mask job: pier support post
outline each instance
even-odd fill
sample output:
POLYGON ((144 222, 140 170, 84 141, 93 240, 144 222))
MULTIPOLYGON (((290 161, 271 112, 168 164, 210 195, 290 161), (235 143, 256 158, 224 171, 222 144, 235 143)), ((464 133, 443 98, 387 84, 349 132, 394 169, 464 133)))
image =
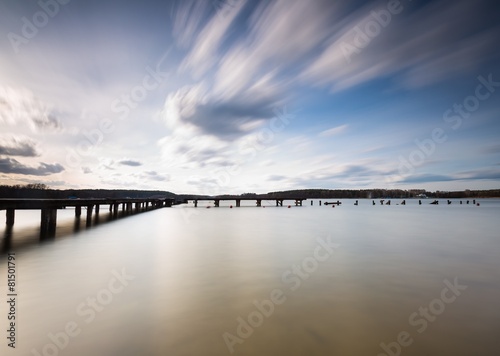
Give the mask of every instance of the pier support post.
POLYGON ((119 203, 115 203, 114 205, 113 203, 113 216, 116 217, 117 217, 118 213, 119 205, 119 203))
POLYGON ((242 200, 238 199, 236 201, 236 207, 241 207, 241 201, 242 200))
POLYGON ((51 236, 55 235, 57 219, 57 209, 49 208, 45 208, 41 210, 41 218, 40 235, 43 239, 43 237, 51 236))
POLYGON ((218 200, 214 200, 214 205, 215 207, 219 207, 220 205, 220 201, 218 200))
POLYGON ((261 207, 261 201, 259 198, 256 202, 256 206, 258 207, 261 207))
POLYGON ((198 205, 198 200, 194 200, 194 207, 196 208, 198 205))
POLYGON ((90 226, 92 221, 93 205, 88 205, 87 207, 87 211, 86 222, 87 226, 90 226))
POLYGON ((8 227, 12 227, 14 225, 15 217, 15 209, 7 209, 6 214, 6 224, 8 227))
POLYGON ((95 208, 95 214, 98 215, 100 211, 100 205, 96 205, 95 208))
POLYGON ((78 218, 81 216, 81 206, 76 206, 75 209, 75 217, 78 218))

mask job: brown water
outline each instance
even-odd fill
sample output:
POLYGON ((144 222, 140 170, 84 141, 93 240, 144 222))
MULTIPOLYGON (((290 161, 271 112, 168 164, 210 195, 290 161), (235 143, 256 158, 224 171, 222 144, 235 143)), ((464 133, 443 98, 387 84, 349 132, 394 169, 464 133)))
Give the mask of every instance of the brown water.
MULTIPOLYGON (((346 199, 341 207, 310 206, 307 200, 304 207, 278 208, 271 202, 264 208, 249 207, 212 209, 185 207, 166 208, 87 228, 84 223, 76 233, 71 210, 59 212, 58 237, 42 244, 36 240, 37 212, 18 214, 9 249, 16 253, 17 293, 16 350, 7 347, 7 302, 0 303, 1 355, 231 355, 279 355, 499 355, 500 315, 500 200, 480 200, 481 206, 451 204, 434 206, 408 201, 406 206, 372 206, 370 201, 361 200, 359 207, 346 199)), ((2 300, 7 300, 7 262, 4 254, 0 259, 0 291, 2 300)), ((106 221, 106 214, 101 214, 101 221, 106 221)))

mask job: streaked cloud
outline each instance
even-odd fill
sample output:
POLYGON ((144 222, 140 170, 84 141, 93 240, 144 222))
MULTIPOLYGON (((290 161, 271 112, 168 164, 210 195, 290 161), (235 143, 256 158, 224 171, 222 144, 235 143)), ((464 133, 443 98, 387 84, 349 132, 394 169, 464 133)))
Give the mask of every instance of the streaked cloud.
POLYGON ((18 125, 23 124, 29 126, 32 131, 43 130, 41 131, 60 129, 61 125, 54 110, 37 98, 33 93, 26 89, 16 89, 9 87, 4 87, 0 86, 0 123, 5 123, 9 125, 18 125))
MULTIPOLYGON (((490 186, 498 180, 492 166, 498 167, 498 99, 500 26, 497 19, 498 5, 490 0, 466 1, 400 1, 401 10, 375 32, 347 58, 345 48, 369 26, 377 26, 379 14, 387 9, 388 1, 348 2, 321 0, 247 0, 229 1, 178 0, 165 2, 124 2, 119 6, 86 2, 71 3, 16 55, 7 40, 0 43, 0 115, 2 178, 18 184, 27 172, 40 176, 61 170, 57 180, 73 186, 155 188, 169 186, 174 191, 212 190, 219 193, 282 188, 397 186, 490 186), (485 90, 479 108, 455 130, 443 117, 444 112, 475 94, 478 76, 495 79, 485 90), (414 142, 425 142, 434 128, 441 127, 450 139, 434 148, 407 178, 397 175, 400 154, 408 157, 421 148, 414 142), (285 120, 275 112, 285 107, 299 114, 285 120), (72 164, 60 165, 39 162, 67 162, 70 153, 72 164), (112 122, 113 129, 106 130, 104 123, 112 122)), ((19 19, 32 13, 33 6, 19 2, 0 13, 0 30, 4 33, 19 29, 19 19)))
POLYGON ((339 126, 323 131, 318 135, 321 137, 328 137, 338 135, 343 133, 347 130, 349 126, 346 124, 339 126))

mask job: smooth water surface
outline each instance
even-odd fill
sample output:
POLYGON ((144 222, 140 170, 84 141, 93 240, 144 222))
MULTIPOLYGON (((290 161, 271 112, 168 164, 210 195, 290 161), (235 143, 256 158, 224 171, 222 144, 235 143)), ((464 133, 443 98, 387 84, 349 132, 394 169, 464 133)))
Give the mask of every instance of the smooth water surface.
MULTIPOLYGON (((156 210, 107 222, 107 209, 101 209, 99 225, 86 228, 84 220, 76 225, 71 210, 59 212, 58 234, 53 240, 39 242, 37 232, 39 212, 22 212, 16 215, 16 224, 12 232, 3 231, 2 246, 16 253, 17 285, 17 342, 15 350, 9 348, 3 331, 1 355, 231 355, 288 355, 499 355, 498 339, 500 331, 500 200, 482 199, 479 206, 441 203, 435 206, 409 199, 404 207, 394 199, 391 206, 372 205, 371 200, 360 200, 356 207, 350 199, 334 209, 305 201, 303 207, 275 207, 273 202, 263 202, 265 208, 253 207, 229 208, 229 202, 219 208, 181 206, 156 210)), ((0 257, 0 293, 7 300, 7 256, 0 257)), ((0 323, 2 331, 7 329, 7 304, 3 301, 0 305, 0 323)))

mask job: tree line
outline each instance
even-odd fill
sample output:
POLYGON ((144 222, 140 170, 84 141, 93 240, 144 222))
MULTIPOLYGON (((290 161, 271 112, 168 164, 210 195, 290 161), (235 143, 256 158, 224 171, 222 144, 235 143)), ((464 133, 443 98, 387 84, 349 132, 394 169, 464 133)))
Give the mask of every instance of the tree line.
MULTIPOLYGON (((500 189, 486 190, 442 191, 431 192, 421 189, 402 190, 398 189, 364 189, 360 190, 348 189, 300 189, 272 192, 266 194, 244 193, 238 196, 243 198, 280 199, 284 198, 299 199, 389 199, 401 199, 418 198, 424 195, 430 198, 500 198, 500 189)), ((5 185, 0 185, 0 198, 21 198, 44 199, 58 199, 79 198, 83 199, 100 198, 116 199, 133 198, 173 198, 182 199, 211 198, 207 196, 185 194, 177 194, 167 191, 121 190, 91 189, 73 189, 59 190, 51 189, 46 184, 36 183, 38 184, 16 185, 11 186, 5 185)))
POLYGON ((80 189, 75 189, 59 190, 51 189, 47 186, 43 184, 29 184, 27 185, 16 185, 12 186, 4 185, 0 185, 0 198, 25 199, 70 199, 74 198, 87 199, 97 199, 104 198, 113 199, 136 198, 144 199, 149 198, 175 198, 176 194, 166 191, 162 191, 156 190, 152 191, 132 190, 80 189))

